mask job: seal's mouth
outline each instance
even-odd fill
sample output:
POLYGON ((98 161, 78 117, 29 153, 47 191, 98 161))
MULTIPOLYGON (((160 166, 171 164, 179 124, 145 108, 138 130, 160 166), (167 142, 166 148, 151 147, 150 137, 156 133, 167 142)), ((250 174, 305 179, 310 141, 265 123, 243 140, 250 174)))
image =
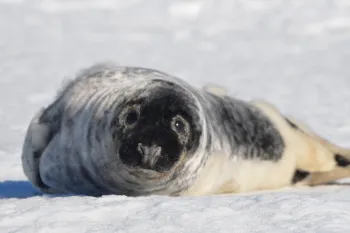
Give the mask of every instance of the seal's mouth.
POLYGON ((169 179, 174 176, 174 174, 181 170, 185 162, 186 153, 181 153, 181 154, 177 162, 175 162, 173 166, 169 169, 159 170, 157 171, 156 169, 152 168, 145 168, 142 166, 132 166, 122 163, 120 164, 127 173, 127 176, 124 178, 128 180, 132 178, 132 182, 137 183, 144 185, 144 182, 157 182, 165 179, 169 179))

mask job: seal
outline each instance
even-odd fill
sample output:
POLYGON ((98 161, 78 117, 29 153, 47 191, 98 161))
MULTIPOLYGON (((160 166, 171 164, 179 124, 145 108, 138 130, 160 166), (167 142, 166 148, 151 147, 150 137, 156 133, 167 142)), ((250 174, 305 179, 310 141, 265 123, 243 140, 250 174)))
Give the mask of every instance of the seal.
POLYGON ((24 173, 34 186, 45 193, 66 194, 76 194, 98 196, 111 194, 133 196, 159 195, 178 196, 196 196, 246 192, 260 190, 269 190, 298 185, 316 185, 350 176, 350 151, 332 144, 318 136, 305 126, 293 119, 285 116, 269 103, 260 100, 245 101, 232 97, 224 88, 211 84, 197 89, 180 78, 149 68, 119 66, 109 63, 101 63, 83 70, 59 91, 52 103, 37 112, 30 123, 25 137, 22 152, 22 161, 24 173))

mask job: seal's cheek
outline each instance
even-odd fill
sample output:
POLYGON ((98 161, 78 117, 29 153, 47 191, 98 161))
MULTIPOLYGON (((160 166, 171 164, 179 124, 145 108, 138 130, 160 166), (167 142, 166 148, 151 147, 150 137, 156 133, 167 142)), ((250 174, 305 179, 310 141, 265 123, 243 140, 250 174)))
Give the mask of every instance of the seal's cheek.
POLYGON ((182 152, 183 147, 179 141, 177 135, 173 133, 163 131, 162 133, 158 132, 159 133, 137 135, 124 140, 123 140, 119 150, 119 155, 121 162, 125 165, 132 167, 136 167, 144 169, 154 170, 160 172, 165 172, 171 169, 179 159, 182 152))

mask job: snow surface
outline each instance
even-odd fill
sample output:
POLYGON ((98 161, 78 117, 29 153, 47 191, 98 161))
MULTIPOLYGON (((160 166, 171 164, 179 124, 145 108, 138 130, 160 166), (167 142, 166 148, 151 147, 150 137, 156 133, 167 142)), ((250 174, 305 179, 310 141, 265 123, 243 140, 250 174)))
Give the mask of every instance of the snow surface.
POLYGON ((343 146, 350 146, 350 0, 312 0, 308 1, 266 0, 109 0, 0 0, 0 180, 0 232, 183 232, 350 232, 350 187, 343 184, 306 189, 292 189, 236 195, 194 198, 173 198, 156 196, 135 198, 120 196, 107 196, 100 198, 69 196, 54 197, 37 193, 26 180, 21 167, 20 156, 24 133, 33 114, 39 108, 50 101, 63 81, 82 68, 99 61, 115 61, 123 65, 132 65, 155 68, 178 76, 197 86, 212 82, 227 87, 233 95, 244 99, 263 98, 275 104, 284 112, 303 120, 323 136, 343 146))

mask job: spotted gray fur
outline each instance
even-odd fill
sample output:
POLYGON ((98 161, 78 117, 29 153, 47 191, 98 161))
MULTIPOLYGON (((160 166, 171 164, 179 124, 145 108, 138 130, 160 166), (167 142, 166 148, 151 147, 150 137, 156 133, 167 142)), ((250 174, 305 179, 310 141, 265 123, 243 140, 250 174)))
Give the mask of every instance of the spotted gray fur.
POLYGON ((25 174, 34 185, 45 192, 73 193, 97 196, 107 194, 116 194, 133 196, 157 194, 164 195, 178 195, 187 190, 194 182, 200 170, 214 151, 225 151, 234 159, 252 159, 278 161, 281 157, 284 149, 284 143, 280 135, 273 125, 263 113, 249 103, 226 96, 218 96, 195 88, 184 81, 159 71, 144 68, 124 67, 108 64, 101 64, 91 67, 80 73, 59 92, 52 104, 36 117, 33 122, 47 128, 48 133, 44 134, 29 128, 24 142, 22 158, 25 174), (176 164, 176 169, 172 169, 165 175, 152 171, 126 168, 121 162, 116 151, 120 146, 119 136, 116 128, 115 119, 127 102, 133 99, 147 97, 153 89, 166 84, 158 80, 165 81, 186 98, 186 104, 196 111, 199 117, 196 121, 196 127, 200 128, 199 142, 195 149, 186 154, 182 160, 176 164), (42 143, 33 143, 33 134, 37 137, 42 137, 42 143), (34 152, 39 159, 33 160, 34 152))
POLYGON ((215 137, 222 148, 226 144, 229 148, 232 154, 247 159, 254 159, 278 161, 281 157, 285 147, 284 141, 278 131, 266 116, 256 107, 241 100, 235 99, 229 96, 217 96, 206 92, 206 109, 208 121, 212 123, 211 126, 215 126, 211 130, 212 137, 215 137))

